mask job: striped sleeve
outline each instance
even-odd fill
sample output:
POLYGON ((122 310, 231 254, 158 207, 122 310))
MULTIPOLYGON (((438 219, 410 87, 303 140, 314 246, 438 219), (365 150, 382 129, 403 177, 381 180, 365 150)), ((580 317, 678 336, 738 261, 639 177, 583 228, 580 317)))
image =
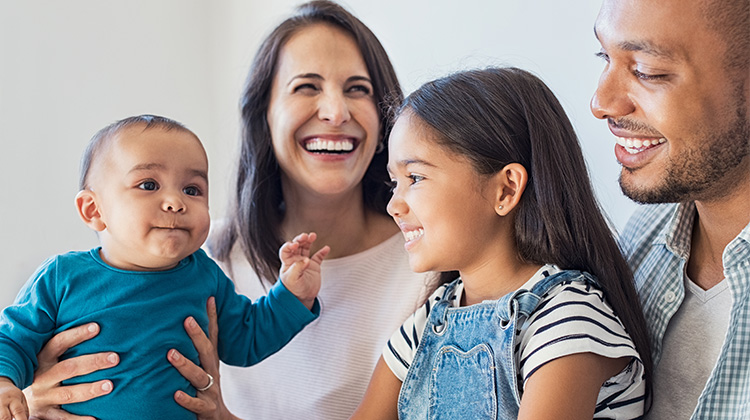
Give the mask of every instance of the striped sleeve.
POLYGON ((416 312, 409 316, 399 329, 394 332, 384 348, 382 353, 384 360, 396 377, 403 382, 405 379, 409 368, 413 360, 420 341, 431 310, 435 303, 441 300, 447 285, 443 285, 436 290, 428 299, 416 312))
POLYGON ((524 384, 535 371, 548 362, 564 356, 588 352, 610 358, 631 357, 640 359, 631 339, 609 305, 604 299, 602 290, 579 281, 567 284, 563 284, 551 290, 531 317, 522 324, 519 340, 520 347, 517 351, 520 373, 524 384))

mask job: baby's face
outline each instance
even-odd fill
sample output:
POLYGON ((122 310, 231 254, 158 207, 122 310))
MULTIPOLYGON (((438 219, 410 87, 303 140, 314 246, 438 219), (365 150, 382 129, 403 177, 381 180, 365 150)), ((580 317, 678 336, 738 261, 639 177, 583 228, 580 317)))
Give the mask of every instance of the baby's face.
POLYGON ((99 212, 105 228, 100 234, 102 258, 108 263, 120 269, 143 271, 171 269, 181 260, 199 249, 207 237, 210 224, 208 205, 207 157, 199 140, 190 133, 175 129, 167 131, 160 128, 143 129, 140 125, 123 130, 118 134, 100 151, 92 173, 90 185, 96 198, 99 212))

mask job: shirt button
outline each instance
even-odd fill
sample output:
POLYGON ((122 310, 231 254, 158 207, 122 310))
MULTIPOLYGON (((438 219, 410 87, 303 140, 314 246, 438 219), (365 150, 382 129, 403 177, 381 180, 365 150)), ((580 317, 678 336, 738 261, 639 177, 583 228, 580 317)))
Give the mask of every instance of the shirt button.
POLYGON ((670 291, 668 291, 664 296, 664 301, 668 303, 674 302, 676 299, 676 295, 674 292, 670 291))

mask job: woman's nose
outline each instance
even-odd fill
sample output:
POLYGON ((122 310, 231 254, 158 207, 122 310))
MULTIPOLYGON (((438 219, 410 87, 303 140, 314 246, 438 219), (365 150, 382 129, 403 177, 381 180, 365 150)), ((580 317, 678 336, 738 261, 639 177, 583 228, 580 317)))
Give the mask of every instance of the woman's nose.
POLYGON ((595 117, 600 119, 617 118, 631 114, 635 111, 635 105, 628 90, 627 83, 623 80, 623 76, 612 69, 608 68, 602 73, 596 90, 591 100, 590 105, 591 111, 595 117))
POLYGON ((346 99, 343 94, 327 92, 321 95, 320 96, 318 107, 318 115, 321 120, 328 122, 334 125, 341 125, 348 121, 351 117, 346 99))

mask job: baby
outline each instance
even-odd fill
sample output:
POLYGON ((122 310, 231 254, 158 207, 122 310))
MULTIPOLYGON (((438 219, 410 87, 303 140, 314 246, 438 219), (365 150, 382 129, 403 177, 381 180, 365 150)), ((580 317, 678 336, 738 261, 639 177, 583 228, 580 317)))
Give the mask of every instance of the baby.
MULTIPOLYGON (((167 351, 175 349, 198 364, 198 354, 181 326, 184 319, 192 315, 205 332, 209 324, 205 306, 209 297, 215 296, 219 327, 219 355, 224 363, 242 366, 254 365, 280 349, 320 313, 316 297, 320 287, 320 264, 330 250, 326 246, 310 258, 310 248, 316 237, 314 233, 300 235, 280 248, 282 266, 279 280, 266 295, 254 302, 236 293, 233 284, 201 248, 209 231, 207 156, 197 136, 178 122, 163 117, 144 115, 123 119, 99 131, 90 142, 82 161, 80 191, 74 200, 82 221, 98 233, 101 246, 86 252, 71 252, 48 259, 22 288, 14 304, 0 313, 0 418, 27 419, 28 412, 21 389, 31 384, 37 364, 36 355, 52 335, 75 326, 97 321, 101 329, 97 337, 68 350, 63 359, 107 349, 119 353, 120 363, 112 369, 79 377, 69 383, 89 382, 107 378, 114 384, 111 394, 90 401, 62 406, 71 413, 110 419, 155 418, 188 419, 196 417, 173 401, 173 393, 179 389, 195 397, 197 391, 166 360, 167 351)), ((214 379, 209 377, 203 391, 212 385, 214 379)))

